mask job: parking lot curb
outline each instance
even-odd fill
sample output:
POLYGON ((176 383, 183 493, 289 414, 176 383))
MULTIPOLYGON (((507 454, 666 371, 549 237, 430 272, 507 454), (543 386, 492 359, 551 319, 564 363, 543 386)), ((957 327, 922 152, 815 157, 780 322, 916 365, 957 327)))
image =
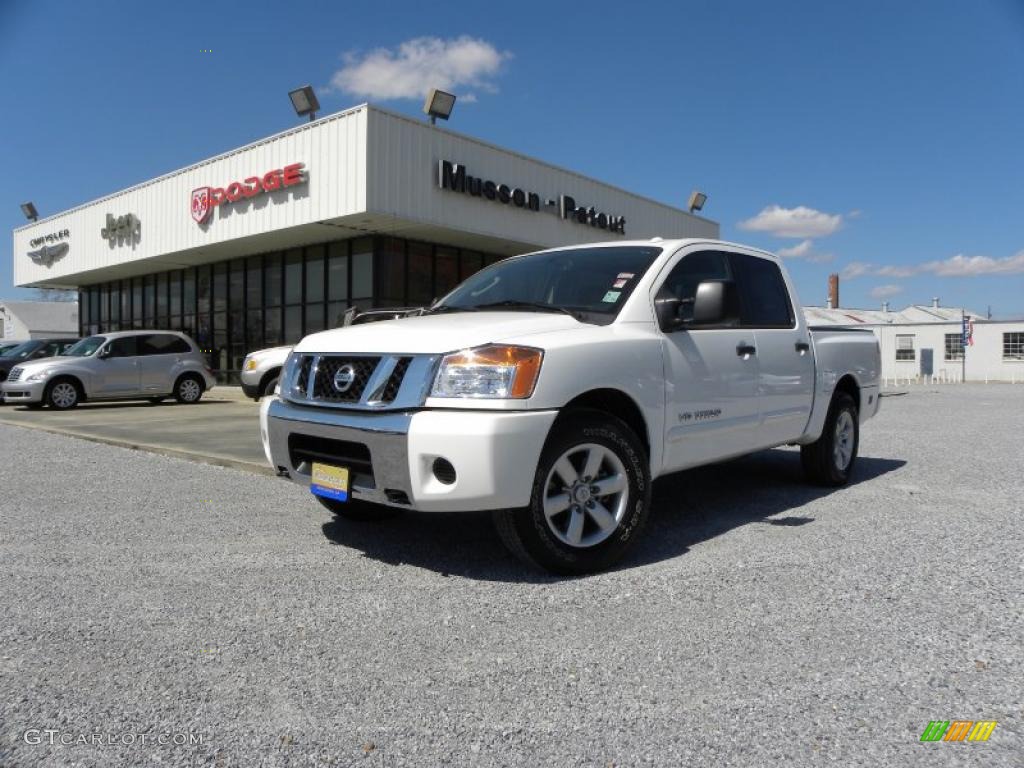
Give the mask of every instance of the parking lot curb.
POLYGON ((252 473, 273 476, 277 475, 269 466, 212 454, 204 454, 149 444, 96 436, 64 428, 55 428, 10 420, 0 417, 0 424, 31 430, 41 431, 53 434, 71 437, 92 442, 196 462, 236 469, 252 473))

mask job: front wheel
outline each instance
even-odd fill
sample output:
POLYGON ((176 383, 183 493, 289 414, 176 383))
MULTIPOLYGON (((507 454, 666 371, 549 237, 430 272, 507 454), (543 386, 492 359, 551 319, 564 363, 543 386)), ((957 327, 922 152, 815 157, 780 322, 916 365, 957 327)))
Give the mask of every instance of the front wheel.
POLYGON ((833 397, 821 436, 813 443, 801 447, 801 462, 806 475, 813 483, 828 486, 841 486, 847 483, 857 456, 859 444, 859 423, 857 406, 853 398, 846 392, 839 392, 833 397))
POLYGON ((319 496, 316 496, 317 500, 327 509, 339 517, 354 521, 369 522, 389 519, 399 516, 403 510, 388 506, 375 504, 356 499, 350 499, 344 502, 319 496))
POLYGON ((199 377, 194 375, 185 375, 180 378, 176 384, 174 392, 174 396, 178 403, 189 404, 197 403, 200 399, 203 393, 204 387, 203 383, 199 377))
POLYGON ((529 506, 522 509, 497 511, 494 515, 495 527, 506 546, 522 560, 555 573, 568 575, 588 573, 606 569, 619 560, 638 537, 648 517, 651 494, 651 482, 646 454, 638 437, 624 422, 597 411, 582 411, 565 417, 556 425, 544 449, 536 472, 529 506))
POLYGON ((80 392, 76 384, 72 381, 65 379, 58 379, 49 385, 46 391, 44 399, 49 406, 57 410, 67 410, 77 406, 81 398, 80 392))

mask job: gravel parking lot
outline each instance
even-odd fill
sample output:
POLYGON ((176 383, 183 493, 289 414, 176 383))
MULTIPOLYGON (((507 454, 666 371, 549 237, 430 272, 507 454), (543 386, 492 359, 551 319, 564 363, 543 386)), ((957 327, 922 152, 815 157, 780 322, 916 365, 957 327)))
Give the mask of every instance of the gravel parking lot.
POLYGON ((337 522, 306 493, 280 479, 0 424, 0 766, 120 766, 125 765, 411 766, 860 765, 1024 765, 1024 568, 1023 387, 966 385, 889 397, 864 433, 854 485, 831 492, 803 485, 795 451, 777 450, 668 478, 657 485, 653 522, 630 560, 613 573, 562 581, 525 570, 501 548, 485 516, 412 516, 377 524, 337 522), (935 720, 997 720, 987 743, 919 743, 924 726, 935 720), (190 746, 155 741, 202 740, 190 746))

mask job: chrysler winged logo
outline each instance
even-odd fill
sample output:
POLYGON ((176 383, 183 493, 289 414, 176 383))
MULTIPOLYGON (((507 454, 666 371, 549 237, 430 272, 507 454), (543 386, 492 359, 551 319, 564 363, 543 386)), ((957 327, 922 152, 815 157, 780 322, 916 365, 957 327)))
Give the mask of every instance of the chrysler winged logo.
POLYGON ((355 372, 354 367, 350 364, 346 364, 339 368, 336 372, 333 379, 333 387, 340 393, 348 392, 355 380, 355 372))
POLYGON ((198 188, 192 191, 191 202, 191 214, 193 219, 198 223, 203 223, 208 217, 212 211, 211 198, 211 188, 207 186, 198 188))
POLYGON ((34 263, 48 267, 68 253, 69 247, 69 243, 59 243, 55 245, 45 245, 37 250, 27 252, 28 256, 34 263))

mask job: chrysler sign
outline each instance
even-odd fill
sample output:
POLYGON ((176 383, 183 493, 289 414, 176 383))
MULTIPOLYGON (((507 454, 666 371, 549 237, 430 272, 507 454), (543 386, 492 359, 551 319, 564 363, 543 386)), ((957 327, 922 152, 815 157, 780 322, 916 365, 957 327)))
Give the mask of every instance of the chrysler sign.
POLYGON ((196 222, 202 224, 207 220, 215 207, 228 203, 232 203, 266 193, 304 183, 307 179, 303 163, 296 163, 269 171, 260 176, 253 176, 240 181, 234 181, 223 187, 201 187, 193 190, 191 197, 191 215, 196 222))
MULTIPOLYGON (((463 165, 444 160, 438 163, 438 188, 489 200, 534 212, 541 211, 541 196, 535 192, 470 175, 463 165)), ((555 210, 561 219, 567 220, 620 234, 625 234, 625 217, 606 213, 584 204, 578 204, 573 196, 562 194, 557 199, 547 199, 544 205, 555 210)))
POLYGON ((68 228, 45 235, 30 240, 29 245, 33 250, 27 251, 27 256, 35 263, 49 268, 56 261, 64 257, 69 251, 69 243, 64 241, 69 240, 70 234, 68 228))

